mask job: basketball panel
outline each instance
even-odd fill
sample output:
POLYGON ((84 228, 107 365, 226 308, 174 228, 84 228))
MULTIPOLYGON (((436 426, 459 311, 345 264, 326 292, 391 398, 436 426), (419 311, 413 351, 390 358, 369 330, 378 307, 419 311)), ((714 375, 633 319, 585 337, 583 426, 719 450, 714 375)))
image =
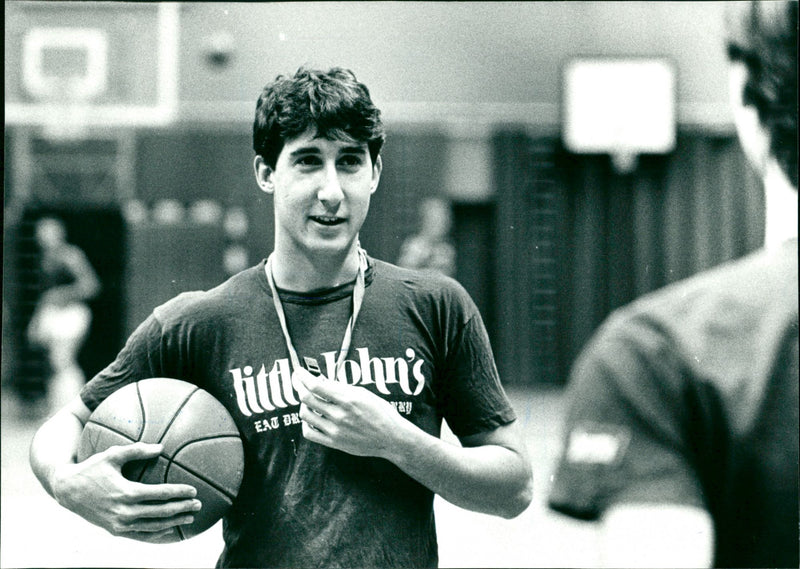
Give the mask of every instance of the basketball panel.
POLYGON ((130 479, 147 484, 156 484, 165 483, 167 478, 167 473, 170 467, 170 460, 162 454, 155 458, 143 461, 133 461, 126 464, 126 468, 123 469, 123 474, 127 471, 136 478, 125 475, 130 479))
POLYGON ((162 442, 166 432, 183 412, 184 407, 194 392, 198 391, 198 387, 184 381, 167 378, 151 378, 137 382, 139 392, 145 411, 143 430, 141 440, 152 443, 162 442))
POLYGON ((137 392, 136 384, 130 384, 114 392, 101 403, 91 415, 87 426, 93 423, 102 425, 109 429, 123 434, 133 441, 139 440, 143 431, 143 418, 142 409, 137 392))
POLYGON ((239 438, 239 431, 228 411, 221 403, 208 393, 201 390, 197 390, 175 418, 162 440, 165 447, 165 454, 172 457, 188 441, 192 441, 214 437, 227 436, 239 438))
POLYGON ((173 458, 175 465, 193 473, 206 482, 216 487, 232 499, 236 496, 240 487, 244 471, 244 452, 240 437, 232 437, 203 440, 193 442, 182 448, 173 458))
POLYGON ((109 428, 104 425, 90 422, 85 426, 80 438, 77 453, 77 460, 80 462, 96 453, 101 452, 113 446, 131 444, 135 439, 109 428))
POLYGON ((224 516, 232 505, 232 500, 213 486, 208 484, 190 472, 173 463, 168 474, 168 483, 188 484, 197 488, 197 498, 202 504, 201 510, 194 514, 196 520, 191 524, 181 526, 180 530, 185 540, 203 532, 210 528, 224 516))

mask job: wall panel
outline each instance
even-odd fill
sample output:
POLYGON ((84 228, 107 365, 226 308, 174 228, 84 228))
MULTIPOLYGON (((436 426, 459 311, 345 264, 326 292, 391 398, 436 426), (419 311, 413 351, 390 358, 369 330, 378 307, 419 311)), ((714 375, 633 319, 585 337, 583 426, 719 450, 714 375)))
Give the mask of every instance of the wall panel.
POLYGON ((630 176, 616 175, 607 156, 579 156, 566 153, 555 136, 536 138, 511 130, 498 133, 494 140, 498 206, 497 235, 499 267, 495 275, 499 342, 496 350, 508 381, 523 383, 563 383, 574 358, 604 318, 616 308, 648 292, 754 250, 763 242, 763 190, 748 168, 736 138, 682 133, 671 156, 641 156, 638 169, 630 176), (539 270, 540 245, 533 227, 541 223, 530 197, 546 187, 553 188, 556 202, 562 204, 555 258, 559 266, 557 294, 558 318, 555 330, 544 334, 530 314, 532 284, 539 270), (543 357, 542 343, 556 342, 556 352, 543 357), (541 167, 549 155, 556 166, 548 171, 541 167), (549 172, 549 182, 533 176, 532 172, 549 172))

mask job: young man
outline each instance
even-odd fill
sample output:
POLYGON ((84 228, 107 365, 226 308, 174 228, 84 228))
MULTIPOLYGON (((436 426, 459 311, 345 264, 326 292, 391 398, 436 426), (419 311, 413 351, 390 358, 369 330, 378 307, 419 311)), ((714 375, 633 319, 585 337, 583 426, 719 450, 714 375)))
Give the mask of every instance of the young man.
POLYGON ((612 315, 592 340, 575 365, 569 387, 566 438, 548 503, 558 511, 583 519, 602 519, 604 564, 613 567, 798 567, 798 258, 797 235, 797 1, 734 3, 728 49, 730 60, 730 94, 737 130, 746 156, 763 179, 766 195, 765 249, 642 298, 612 315))
POLYGON ((455 249, 450 239, 450 233, 452 226, 452 206, 448 201, 440 197, 428 197, 422 201, 418 210, 420 219, 419 231, 415 234, 408 237, 402 245, 397 264, 402 267, 439 272, 448 276, 455 276, 456 268, 456 260, 455 249))
POLYGON ((101 287, 99 278, 84 252, 78 247, 68 242, 66 228, 62 220, 50 216, 39 219, 36 224, 35 236, 40 252, 40 270, 42 291, 27 330, 27 337, 30 344, 44 348, 52 374, 47 380, 45 398, 49 414, 63 406, 79 392, 86 379, 78 361, 78 355, 90 328, 92 315, 88 302, 97 296, 101 287))
POLYGON ((124 461, 156 456, 160 447, 141 444, 115 448, 75 464, 75 444, 90 413, 108 394, 130 382, 158 375, 192 381, 224 403, 236 420, 246 446, 245 476, 238 496, 224 523, 225 548, 217 564, 232 567, 385 567, 436 566, 438 560, 433 510, 434 493, 464 508, 507 517, 517 516, 531 503, 532 474, 512 410, 500 384, 481 317, 465 291, 452 279, 403 269, 366 256, 357 238, 380 178, 384 129, 366 88, 349 71, 336 68, 326 72, 300 69, 293 77, 277 77, 259 96, 253 130, 257 184, 274 199, 275 247, 269 259, 207 292, 186 293, 161 306, 137 329, 115 361, 91 381, 73 404, 52 418, 36 435, 31 452, 32 467, 45 488, 63 505, 117 535, 158 542, 164 529, 189 521, 199 507, 191 487, 180 485, 139 485, 119 475, 124 461), (463 446, 448 444, 438 437, 444 418, 463 446))

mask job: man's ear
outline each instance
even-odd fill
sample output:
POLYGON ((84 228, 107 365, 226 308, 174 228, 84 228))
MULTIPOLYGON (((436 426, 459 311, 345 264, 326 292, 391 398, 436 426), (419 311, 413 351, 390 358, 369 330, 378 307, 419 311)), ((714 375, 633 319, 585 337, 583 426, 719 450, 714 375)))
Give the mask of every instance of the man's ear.
POLYGON ((270 194, 274 192, 273 175, 274 171, 265 161, 260 155, 257 155, 254 160, 254 169, 255 175, 258 185, 261 189, 263 191, 270 194))
POLYGON ((373 164, 372 181, 370 190, 370 193, 374 193, 377 189, 379 182, 382 170, 382 159, 380 155, 376 159, 374 166, 373 164))

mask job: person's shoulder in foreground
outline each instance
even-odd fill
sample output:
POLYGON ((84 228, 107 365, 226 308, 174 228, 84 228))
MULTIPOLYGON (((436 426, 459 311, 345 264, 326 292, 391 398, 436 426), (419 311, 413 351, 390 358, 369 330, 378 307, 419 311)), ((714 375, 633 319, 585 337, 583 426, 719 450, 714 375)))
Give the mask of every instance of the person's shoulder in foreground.
POLYGON ((798 366, 797 151, 797 2, 730 3, 728 44, 730 92, 735 125, 746 158, 764 183, 766 212, 765 249, 650 294, 611 315, 575 361, 568 385, 565 436, 549 499, 550 507, 578 518, 600 519, 602 560, 610 566, 705 566, 770 567, 798 566, 798 366))
MULTIPOLYGON (((671 543, 669 532, 679 533, 681 522, 688 528, 704 527, 716 535, 714 561, 718 565, 769 561, 776 566, 796 558, 797 541, 798 387, 798 291, 797 239, 774 250, 765 250, 645 296, 612 314, 592 339, 574 365, 567 391, 564 444, 548 499, 551 508, 579 519, 606 521, 639 508, 660 524, 661 541, 671 543), (709 512, 711 520, 704 520, 702 512, 709 512), (698 524, 686 523, 687 515, 698 524)), ((692 541, 686 543, 686 554, 691 553, 692 541)))
MULTIPOLYGON (((759 335, 769 327, 792 327, 797 318, 797 284, 798 280, 797 239, 792 239, 773 249, 761 249, 740 259, 728 262, 643 296, 612 313, 599 329, 588 350, 596 350, 604 343, 623 337, 627 341, 647 341, 636 334, 649 331, 671 344, 670 348, 681 354, 683 358, 702 366, 705 354, 730 352, 732 358, 738 358, 747 352, 758 351, 762 341, 770 341, 771 337, 759 335), (735 350, 729 342, 740 342, 740 348, 735 350)), ((697 370, 694 375, 710 379, 707 373, 697 370)))

